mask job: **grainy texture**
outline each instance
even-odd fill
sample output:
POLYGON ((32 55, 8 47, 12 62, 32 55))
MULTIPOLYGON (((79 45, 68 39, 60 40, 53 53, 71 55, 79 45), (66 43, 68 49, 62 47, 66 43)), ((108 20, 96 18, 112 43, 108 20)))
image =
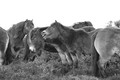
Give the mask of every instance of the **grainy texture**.
MULTIPOLYGON (((114 75, 116 76, 110 75, 108 74, 111 74, 110 70, 106 70, 109 72, 107 72, 107 76, 109 76, 108 78, 104 79, 99 79, 95 77, 92 76, 91 69, 91 65, 90 60, 91 56, 81 56, 81 59, 79 59, 79 67, 77 69, 73 69, 72 66, 64 65, 62 65, 59 57, 57 53, 53 53, 43 52, 40 57, 38 57, 34 60, 36 61, 26 63, 20 60, 18 60, 7 66, 1 66, 0 69, 0 80, 118 80, 120 79, 119 75, 114 75)), ((117 57, 116 57, 117 60, 119 58, 117 57)), ((113 58, 115 59, 115 57, 113 58)), ((112 73, 113 75, 113 72, 112 73)))

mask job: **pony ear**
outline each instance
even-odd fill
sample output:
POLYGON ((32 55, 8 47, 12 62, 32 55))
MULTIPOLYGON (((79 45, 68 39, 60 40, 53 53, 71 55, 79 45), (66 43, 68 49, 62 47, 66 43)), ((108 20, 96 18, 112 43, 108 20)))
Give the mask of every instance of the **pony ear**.
POLYGON ((25 20, 28 21, 28 19, 25 20))
POLYGON ((56 19, 55 22, 56 23, 58 23, 56 19))
POLYGON ((30 21, 33 22, 33 19, 30 21))

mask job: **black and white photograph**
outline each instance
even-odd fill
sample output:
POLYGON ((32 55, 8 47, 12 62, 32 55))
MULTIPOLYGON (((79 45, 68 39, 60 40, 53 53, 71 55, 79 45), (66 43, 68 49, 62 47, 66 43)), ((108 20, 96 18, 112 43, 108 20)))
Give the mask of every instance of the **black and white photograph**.
POLYGON ((0 3, 0 80, 120 80, 120 9, 119 11, 120 5, 120 0, 1 0, 0 3))

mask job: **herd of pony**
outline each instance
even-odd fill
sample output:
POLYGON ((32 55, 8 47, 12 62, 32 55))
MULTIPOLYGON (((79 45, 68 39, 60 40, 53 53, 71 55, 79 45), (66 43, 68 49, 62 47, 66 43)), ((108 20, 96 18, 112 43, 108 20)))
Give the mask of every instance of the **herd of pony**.
POLYGON ((45 27, 34 27, 34 24, 32 20, 30 20, 26 19, 26 20, 13 25, 12 27, 7 30, 6 30, 1 27, 0 28, 0 65, 8 65, 14 61, 15 60, 19 58, 21 50, 22 51, 24 51, 23 61, 32 61, 37 57, 35 56, 40 56, 43 51, 55 52, 58 53, 59 56, 63 65, 71 65, 75 68, 79 67, 78 66, 78 59, 79 59, 81 55, 90 55, 92 56, 91 60, 92 66, 92 71, 94 75, 94 76, 98 77, 100 74, 100 67, 104 67, 106 66, 106 62, 110 60, 113 55, 116 54, 119 56, 120 56, 120 30, 119 25, 120 27, 120 21, 118 21, 113 24, 115 24, 114 26, 110 24, 104 28, 100 28, 96 29, 93 27, 92 23, 88 21, 76 23, 74 25, 70 26, 65 26, 60 23, 56 21, 49 26, 45 27))

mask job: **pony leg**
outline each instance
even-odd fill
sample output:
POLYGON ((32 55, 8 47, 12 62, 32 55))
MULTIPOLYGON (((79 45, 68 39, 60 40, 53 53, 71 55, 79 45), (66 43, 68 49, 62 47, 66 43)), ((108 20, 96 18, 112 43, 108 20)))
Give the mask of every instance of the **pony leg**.
POLYGON ((73 61, 72 63, 72 57, 71 59, 70 53, 66 52, 64 52, 65 55, 69 65, 72 65, 73 61))
POLYGON ((91 63, 92 61, 92 67, 93 75, 97 77, 99 77, 99 69, 100 71, 99 67, 99 63, 98 65, 99 59, 99 54, 95 51, 94 51, 90 54, 92 54, 92 58, 91 63))
POLYGON ((72 53, 70 54, 72 58, 73 62, 73 64, 77 69, 78 65, 78 54, 77 56, 76 51, 72 51, 74 52, 70 52, 72 53))
POLYGON ((99 61, 101 67, 103 68, 105 64, 108 60, 109 59, 105 59, 101 58, 99 61))
POLYGON ((17 55, 13 47, 11 47, 11 52, 12 50, 13 56, 14 54, 16 58, 17 56, 17 55))
POLYGON ((61 49, 59 49, 61 48, 56 45, 53 46, 57 49, 55 50, 57 50, 62 62, 62 64, 67 64, 67 62, 68 64, 67 59, 65 55, 63 50, 61 49))
POLYGON ((59 55, 61 59, 62 63, 63 64, 67 64, 68 63, 66 59, 66 55, 65 57, 64 53, 62 53, 58 52, 59 55))
POLYGON ((25 54, 23 59, 26 63, 28 60, 30 52, 29 47, 26 43, 25 48, 25 54))
POLYGON ((94 42, 96 38, 96 36, 98 33, 100 29, 98 29, 93 32, 91 32, 91 36, 92 42, 91 40, 92 45, 91 43, 91 49, 90 50, 92 51, 90 51, 92 58, 91 57, 92 61, 91 59, 92 65, 92 72, 95 77, 99 77, 100 76, 99 72, 100 70, 98 62, 99 60, 99 55, 96 49, 95 48, 94 42))
POLYGON ((92 65, 92 72, 95 77, 99 77, 100 76, 99 72, 100 70, 98 62, 99 62, 99 55, 94 46, 94 44, 92 44, 91 51, 92 59, 91 57, 92 61, 91 59, 92 65))
POLYGON ((104 77, 104 72, 102 67, 101 66, 100 62, 98 60, 97 65, 99 70, 98 70, 97 74, 100 74, 96 77, 104 77))

